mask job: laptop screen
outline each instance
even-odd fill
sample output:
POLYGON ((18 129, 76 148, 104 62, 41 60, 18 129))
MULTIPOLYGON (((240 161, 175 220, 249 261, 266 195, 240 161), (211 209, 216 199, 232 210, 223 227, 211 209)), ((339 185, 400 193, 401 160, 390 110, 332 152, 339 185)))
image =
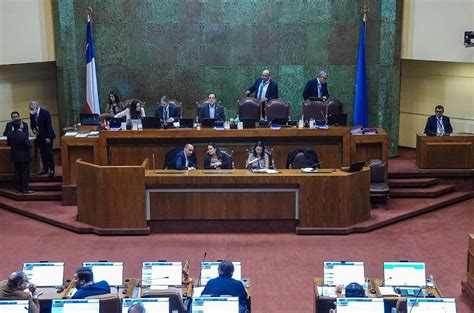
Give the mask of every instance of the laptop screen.
POLYGON ((142 303, 146 310, 150 313, 170 313, 169 304, 169 298, 123 298, 122 301, 122 308, 121 313, 127 313, 130 307, 137 303, 142 303))
POLYGON ((384 313, 384 305, 383 298, 337 298, 337 313, 384 313))
POLYGON ((23 270, 27 276, 30 282, 35 284, 39 287, 44 287, 63 286, 64 262, 45 262, 43 263, 23 263, 23 270))
POLYGON ((27 300, 2 300, 4 301, 0 301, 0 312, 17 313, 24 313, 28 312, 29 306, 29 301, 27 300))
POLYGON ((169 285, 182 285, 182 262, 143 262, 142 267, 142 286, 169 285))
MULTIPOLYGON (((201 285, 206 285, 209 280, 218 277, 218 267, 221 262, 215 261, 217 262, 202 262, 201 269, 201 285)), ((241 280, 241 262, 233 262, 234 268, 234 272, 232 278, 233 278, 237 280, 241 280)))
POLYGON ((342 261, 340 262, 324 262, 324 284, 332 286, 341 285, 347 286, 349 283, 355 282, 361 285, 365 284, 364 262, 348 262, 342 261))
POLYGON ((425 263, 416 262, 384 262, 384 278, 386 286, 426 286, 425 263))
POLYGON ((192 313, 239 313, 239 302, 237 297, 199 297, 193 299, 192 306, 192 313))
POLYGON ((99 303, 99 299, 69 299, 65 300, 61 299, 62 300, 52 300, 52 306, 51 313, 79 313, 77 312, 84 313, 99 313, 99 309, 100 305, 99 303))
POLYGON ((412 313, 456 313, 456 304, 454 298, 407 298, 407 310, 412 313))
POLYGON ((104 280, 111 286, 121 286, 123 283, 123 262, 84 262, 82 266, 92 268, 93 275, 94 277, 94 281, 97 282, 104 280))

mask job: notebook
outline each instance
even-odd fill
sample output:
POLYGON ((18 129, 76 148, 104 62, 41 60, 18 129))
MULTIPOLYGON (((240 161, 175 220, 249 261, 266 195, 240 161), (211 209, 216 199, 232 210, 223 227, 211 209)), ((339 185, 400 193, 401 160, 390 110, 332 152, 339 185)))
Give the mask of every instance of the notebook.
POLYGON ((62 286, 64 282, 63 278, 64 274, 64 262, 40 262, 38 263, 23 263, 23 271, 27 276, 30 282, 35 284, 38 287, 53 287, 62 286))
POLYGON ((121 286, 123 283, 123 262, 84 262, 82 266, 92 268, 93 275, 94 277, 94 281, 97 282, 104 280, 111 286, 121 286))

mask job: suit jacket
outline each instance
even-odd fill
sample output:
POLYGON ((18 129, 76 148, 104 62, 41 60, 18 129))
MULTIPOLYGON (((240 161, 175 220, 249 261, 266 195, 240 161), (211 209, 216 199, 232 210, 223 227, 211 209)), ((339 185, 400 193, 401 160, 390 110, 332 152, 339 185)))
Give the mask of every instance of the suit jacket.
MULTIPOLYGON (((436 115, 433 115, 428 118, 425 129, 425 134, 426 134, 430 136, 435 136, 437 133, 437 119, 436 115)), ((452 133, 453 129, 450 123, 450 119, 446 116, 442 116, 442 122, 444 127, 445 133, 452 133)))
MULTIPOLYGON (((229 158, 226 154, 222 153, 219 159, 221 160, 222 164, 219 168, 222 169, 231 169, 232 167, 230 163, 230 159, 229 158)), ((204 168, 207 169, 215 169, 215 167, 211 166, 211 157, 210 155, 206 153, 206 154, 204 162, 204 168)))
MULTIPOLYGON (((278 87, 277 83, 276 83, 270 79, 269 85, 266 92, 265 97, 269 100, 278 98, 278 87)), ((257 97, 258 89, 262 81, 262 78, 258 78, 251 87, 247 90, 251 92, 249 93, 254 93, 255 91, 255 97, 257 97)))
MULTIPOLYGON (((169 118, 173 118, 173 122, 177 122, 180 118, 178 108, 174 105, 170 104, 169 107, 169 118)), ((164 108, 161 106, 159 106, 155 111, 155 117, 159 117, 162 120, 164 120, 163 116, 164 108)))
POLYGON ((183 149, 178 153, 176 154, 175 159, 175 168, 178 170, 185 170, 190 167, 193 167, 197 169, 197 164, 195 153, 194 153, 189 157, 188 158, 188 165, 186 168, 186 158, 184 153, 184 149, 183 149))
MULTIPOLYGON (((312 79, 307 82, 303 92, 303 99, 305 100, 311 97, 314 98, 318 98, 318 85, 319 83, 317 79, 312 79)), ((325 96, 325 97, 329 98, 329 94, 327 84, 325 83, 326 84, 321 84, 321 97, 325 96)))
MULTIPOLYGON (((14 130, 13 126, 13 122, 11 121, 6 124, 5 129, 3 133, 3 136, 7 136, 8 133, 14 130)), ((22 121, 23 127, 21 130, 21 131, 26 133, 26 134, 30 133, 28 131, 28 125, 27 123, 22 121)))
MULTIPOLYGON (((215 105, 215 119, 218 121, 225 121, 226 118, 225 113, 224 107, 220 105, 216 104, 215 105)), ((204 104, 199 111, 199 120, 201 120, 204 118, 210 118, 210 104, 205 102, 205 106, 204 104)))
POLYGON ((20 130, 16 130, 8 133, 7 136, 7 142, 11 149, 11 160, 14 162, 30 162, 30 156, 29 149, 31 148, 31 144, 28 137, 28 134, 20 130))
POLYGON ((242 305, 246 305, 247 300, 248 296, 244 286, 242 282, 231 277, 220 276, 209 280, 201 294, 204 295, 209 295, 215 297, 226 295, 230 295, 239 298, 239 303, 242 305))
POLYGON ((45 139, 48 138, 52 140, 56 138, 56 136, 52 127, 51 117, 48 111, 41 107, 38 117, 36 121, 35 115, 30 115, 30 123, 32 130, 36 129, 39 133, 37 135, 37 141, 40 143, 45 143, 45 139))
POLYGON ((0 282, 0 299, 5 300, 5 299, 20 300, 29 300, 29 312, 32 313, 38 313, 40 312, 39 305, 39 300, 37 299, 33 299, 30 293, 24 291, 18 290, 13 290, 8 287, 8 282, 9 281, 5 280, 0 282))
POLYGON ((111 292, 109 284, 105 281, 104 280, 93 284, 89 285, 77 290, 72 297, 72 299, 83 299, 91 296, 107 294, 111 292))

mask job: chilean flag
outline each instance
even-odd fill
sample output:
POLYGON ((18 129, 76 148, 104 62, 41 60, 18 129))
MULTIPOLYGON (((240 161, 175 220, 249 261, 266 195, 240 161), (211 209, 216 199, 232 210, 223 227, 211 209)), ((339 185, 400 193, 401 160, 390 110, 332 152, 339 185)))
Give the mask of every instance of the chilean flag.
POLYGON ((97 81, 95 61, 95 57, 93 45, 92 34, 92 23, 89 17, 88 19, 87 26, 87 35, 86 58, 86 113, 95 113, 100 114, 100 110, 99 103, 97 81))

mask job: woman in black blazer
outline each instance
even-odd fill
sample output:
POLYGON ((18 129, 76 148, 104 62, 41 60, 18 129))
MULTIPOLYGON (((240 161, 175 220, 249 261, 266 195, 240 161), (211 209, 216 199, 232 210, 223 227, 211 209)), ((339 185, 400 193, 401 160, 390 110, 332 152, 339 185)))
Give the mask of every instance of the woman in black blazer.
POLYGON ((226 154, 220 152, 215 143, 209 143, 208 147, 204 162, 204 168, 207 169, 231 169, 231 166, 229 158, 226 154))

